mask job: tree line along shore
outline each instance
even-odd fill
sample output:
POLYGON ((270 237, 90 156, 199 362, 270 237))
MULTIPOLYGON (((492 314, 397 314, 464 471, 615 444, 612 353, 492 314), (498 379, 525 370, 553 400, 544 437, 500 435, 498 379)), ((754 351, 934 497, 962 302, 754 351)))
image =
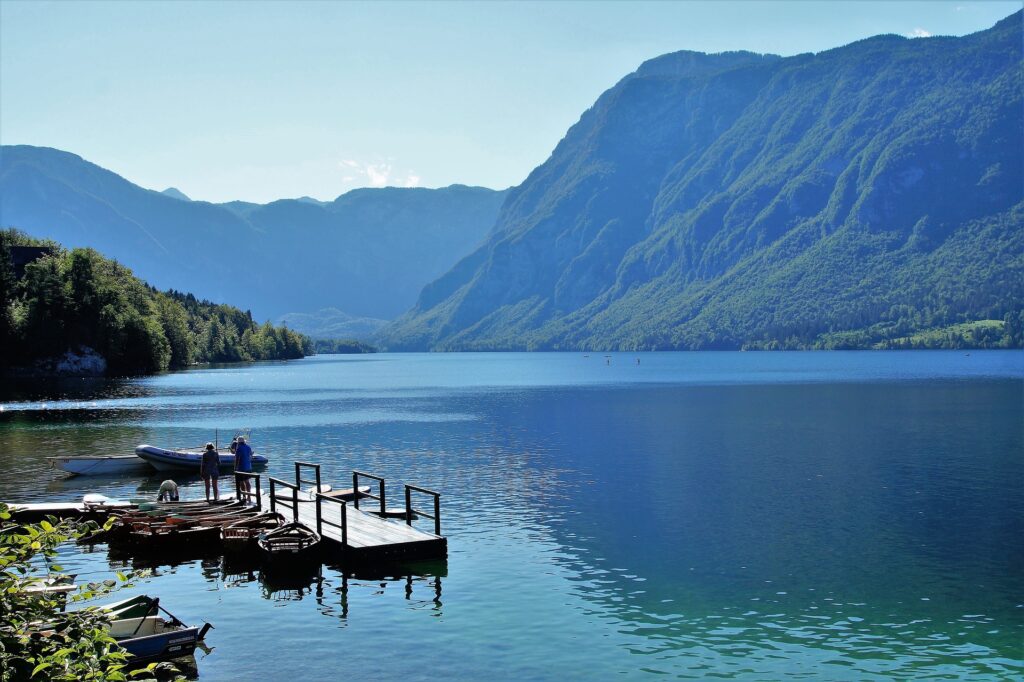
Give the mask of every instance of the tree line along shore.
POLYGON ((133 275, 129 269, 91 249, 64 249, 54 241, 35 239, 15 229, 0 230, 0 359, 0 372, 30 374, 94 374, 127 375, 150 374, 200 363, 295 359, 315 352, 314 342, 303 334, 266 322, 259 325, 248 311, 199 299, 191 294, 174 291, 160 292, 133 275))

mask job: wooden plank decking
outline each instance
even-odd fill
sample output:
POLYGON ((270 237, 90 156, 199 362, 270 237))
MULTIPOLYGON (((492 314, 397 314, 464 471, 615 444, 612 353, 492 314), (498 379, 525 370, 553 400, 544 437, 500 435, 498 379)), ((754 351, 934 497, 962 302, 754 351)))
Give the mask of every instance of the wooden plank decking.
MULTIPOLYGON (((447 555, 447 543, 446 538, 407 525, 403 520, 387 520, 354 508, 350 503, 346 510, 347 529, 346 542, 342 542, 341 526, 341 505, 329 502, 321 502, 322 522, 320 531, 323 538, 351 558, 370 559, 403 559, 442 558, 447 555)), ((298 506, 298 521, 306 527, 316 530, 316 501, 299 501, 298 506)), ((283 495, 278 498, 279 509, 287 518, 291 518, 291 510, 280 503, 290 504, 291 500, 283 495)))

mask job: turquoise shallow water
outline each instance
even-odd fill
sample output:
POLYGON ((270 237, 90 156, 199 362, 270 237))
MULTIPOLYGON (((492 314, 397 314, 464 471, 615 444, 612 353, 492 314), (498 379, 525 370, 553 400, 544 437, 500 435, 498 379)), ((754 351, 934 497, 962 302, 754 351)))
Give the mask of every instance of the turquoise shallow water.
MULTIPOLYGON (((161 478, 67 479, 45 468, 44 454, 129 453, 137 443, 199 444, 216 429, 251 428, 256 449, 272 458, 270 474, 287 478, 293 458, 322 462, 326 479, 341 483, 353 468, 440 490, 449 560, 396 568, 383 575, 352 575, 336 565, 295 584, 282 585, 211 556, 168 563, 138 589, 157 595, 184 620, 211 620, 210 653, 197 656, 201 680, 223 680, 365 673, 377 678, 641 679, 649 677, 761 679, 1009 679, 1024 672, 1024 357, 1020 352, 906 352, 898 353, 415 354, 319 357, 296 362, 203 369, 146 379, 5 386, 0 397, 0 500, 74 500, 93 490, 113 496, 154 495, 161 478)), ((100 548, 88 554, 69 547, 64 563, 84 576, 102 577, 128 560, 100 548)), ((202 496, 200 482, 181 478, 186 497, 202 496)))

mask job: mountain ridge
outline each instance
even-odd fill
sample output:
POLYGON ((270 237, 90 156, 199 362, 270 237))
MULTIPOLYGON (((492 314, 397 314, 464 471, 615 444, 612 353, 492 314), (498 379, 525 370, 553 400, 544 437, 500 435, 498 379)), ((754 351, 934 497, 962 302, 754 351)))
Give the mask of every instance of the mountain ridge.
POLYGON ((1019 309, 1024 293, 1011 276, 1022 269, 1019 241, 1024 174, 1021 167, 1021 12, 989 29, 963 38, 877 37, 814 54, 776 58, 741 52, 701 58, 684 51, 649 60, 601 95, 522 185, 512 189, 485 244, 424 289, 414 308, 383 330, 381 340, 388 348, 421 350, 703 348, 757 347, 785 341, 794 347, 829 346, 840 333, 864 332, 863 342, 881 342, 915 314, 922 324, 954 323, 973 315, 1002 317, 1019 309), (980 283, 946 270, 950 283, 943 298, 921 290, 911 298, 908 273, 927 276, 927 265, 957 261, 972 268, 985 261, 985 249, 999 253, 980 283), (909 307, 908 318, 888 319, 890 308, 909 307), (964 233, 998 240, 974 245, 964 233), (946 252, 954 245, 966 252, 955 258, 946 252), (803 289, 806 281, 818 281, 818 291, 803 289))
POLYGON ((423 284, 441 274, 485 237, 505 193, 461 184, 439 189, 411 188, 369 188, 345 193, 329 204, 287 198, 263 205, 244 202, 217 204, 177 197, 139 187, 121 176, 67 151, 19 145, 0 147, 0 223, 75 247, 92 247, 130 266, 159 288, 193 291, 209 300, 226 300, 249 308, 263 318, 336 306, 357 317, 392 318, 410 307, 423 284))

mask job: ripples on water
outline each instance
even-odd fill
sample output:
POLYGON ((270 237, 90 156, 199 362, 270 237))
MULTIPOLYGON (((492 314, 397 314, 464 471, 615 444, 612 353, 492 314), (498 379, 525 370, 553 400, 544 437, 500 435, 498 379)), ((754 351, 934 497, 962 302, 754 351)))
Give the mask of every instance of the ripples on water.
MULTIPOLYGON (((857 679, 915 678, 1004 679, 1024 674, 1024 497, 1024 364, 1019 353, 614 354, 609 358, 571 354, 474 354, 335 357, 186 372, 149 379, 5 387, 0 422, 0 500, 72 500, 95 490, 115 497, 152 496, 161 479, 65 479, 43 467, 45 454, 129 453, 140 442, 196 445, 233 428, 250 427, 258 450, 272 457, 271 474, 288 478, 291 459, 320 461, 327 481, 344 482, 353 468, 382 474, 392 486, 405 481, 440 490, 449 561, 400 567, 381 575, 353 575, 334 565, 293 584, 279 584, 255 567, 226 564, 220 556, 180 557, 135 590, 151 591, 185 620, 211 620, 213 652, 198 662, 202 679, 232 679, 361 670, 380 678, 641 678, 661 673, 682 677, 857 679), (272 662, 260 655, 265 641, 274 641, 272 662)), ((132 559, 67 547, 62 564, 86 576, 103 577, 132 559)), ((201 481, 181 478, 186 497, 202 496, 201 481)))

